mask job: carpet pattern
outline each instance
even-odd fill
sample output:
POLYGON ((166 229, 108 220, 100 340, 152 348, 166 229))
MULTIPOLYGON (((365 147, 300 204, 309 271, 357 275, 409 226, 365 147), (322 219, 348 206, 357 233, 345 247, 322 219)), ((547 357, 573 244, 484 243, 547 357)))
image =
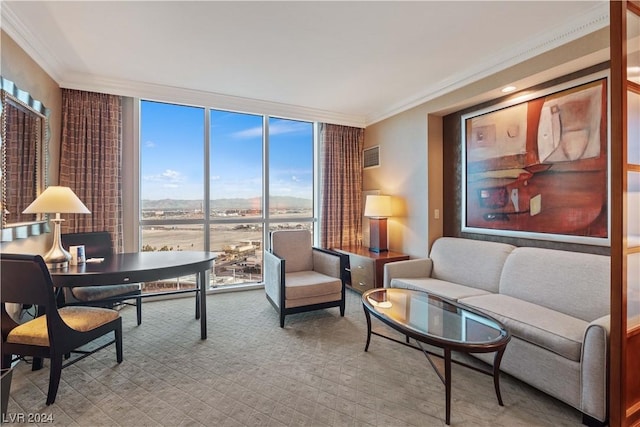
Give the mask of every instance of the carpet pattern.
MULTIPOLYGON (((348 290, 346 315, 342 319, 337 308, 287 316, 284 330, 279 327, 278 317, 261 290, 214 294, 207 297, 208 340, 199 340, 200 325, 194 318, 194 303, 192 297, 143 303, 143 324, 136 327, 135 308, 123 308, 124 360, 119 366, 115 359, 115 348, 111 346, 63 370, 56 403, 48 407, 45 403, 48 384, 48 359, 43 370, 32 372, 29 364, 22 362, 15 368, 5 425, 12 425, 9 418, 18 414, 46 414, 47 422, 40 425, 84 426, 444 426, 445 399, 444 387, 422 354, 418 351, 374 336, 369 351, 365 353, 366 323, 358 294, 348 290)), ((578 411, 504 374, 500 377, 504 408, 498 405, 491 378, 466 368, 453 365, 451 426, 581 426, 581 416, 578 411)))

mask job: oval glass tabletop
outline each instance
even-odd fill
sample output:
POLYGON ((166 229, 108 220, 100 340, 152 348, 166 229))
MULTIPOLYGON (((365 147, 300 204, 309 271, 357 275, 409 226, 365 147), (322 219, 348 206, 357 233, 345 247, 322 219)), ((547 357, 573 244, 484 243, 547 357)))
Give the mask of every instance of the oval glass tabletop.
POLYGON ((426 292, 396 288, 378 288, 366 292, 362 297, 363 303, 371 313, 385 322, 394 324, 431 340, 439 340, 469 345, 490 345, 497 344, 509 339, 509 333, 501 323, 487 315, 462 304, 433 295, 426 292))

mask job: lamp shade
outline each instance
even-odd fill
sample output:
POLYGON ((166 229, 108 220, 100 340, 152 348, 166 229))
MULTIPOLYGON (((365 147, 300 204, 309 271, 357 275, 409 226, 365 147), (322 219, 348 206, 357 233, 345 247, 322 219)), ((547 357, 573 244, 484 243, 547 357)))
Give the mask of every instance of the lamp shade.
POLYGON ((364 217, 382 218, 391 216, 391 196, 385 195, 367 195, 365 203, 364 217))
POLYGON ((87 214, 91 213, 89 210, 69 187, 57 186, 49 186, 22 212, 26 214, 39 213, 64 213, 87 214))

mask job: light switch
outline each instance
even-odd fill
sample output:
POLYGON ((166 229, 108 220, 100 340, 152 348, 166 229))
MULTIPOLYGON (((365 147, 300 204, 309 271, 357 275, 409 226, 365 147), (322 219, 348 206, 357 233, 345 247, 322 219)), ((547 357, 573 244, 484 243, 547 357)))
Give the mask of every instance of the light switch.
POLYGON ((434 209, 434 219, 440 219, 440 213, 439 209, 434 209))

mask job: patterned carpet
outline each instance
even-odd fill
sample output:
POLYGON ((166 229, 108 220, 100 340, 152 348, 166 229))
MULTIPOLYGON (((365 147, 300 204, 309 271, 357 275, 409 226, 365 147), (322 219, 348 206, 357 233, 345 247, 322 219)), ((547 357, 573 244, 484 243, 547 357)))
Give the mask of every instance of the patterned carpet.
MULTIPOLYGON (((48 380, 48 360, 42 370, 34 372, 22 361, 14 371, 6 421, 17 414, 34 418, 34 414, 45 414, 43 425, 78 426, 189 426, 444 426, 445 397, 443 386, 421 352, 374 336, 368 353, 363 352, 366 336, 366 324, 358 294, 348 290, 346 315, 341 319, 337 308, 286 317, 285 329, 280 328, 276 314, 261 290, 208 295, 208 340, 199 340, 199 321, 194 320, 194 301, 188 298, 143 303, 143 325, 136 326, 134 308, 122 309, 124 336, 124 361, 119 366, 115 360, 115 347, 109 347, 63 370, 56 403, 48 407, 45 403, 48 380)), ((504 407, 498 406, 491 378, 454 364, 451 426, 578 426, 581 420, 579 412, 504 374, 501 379, 504 407)))

